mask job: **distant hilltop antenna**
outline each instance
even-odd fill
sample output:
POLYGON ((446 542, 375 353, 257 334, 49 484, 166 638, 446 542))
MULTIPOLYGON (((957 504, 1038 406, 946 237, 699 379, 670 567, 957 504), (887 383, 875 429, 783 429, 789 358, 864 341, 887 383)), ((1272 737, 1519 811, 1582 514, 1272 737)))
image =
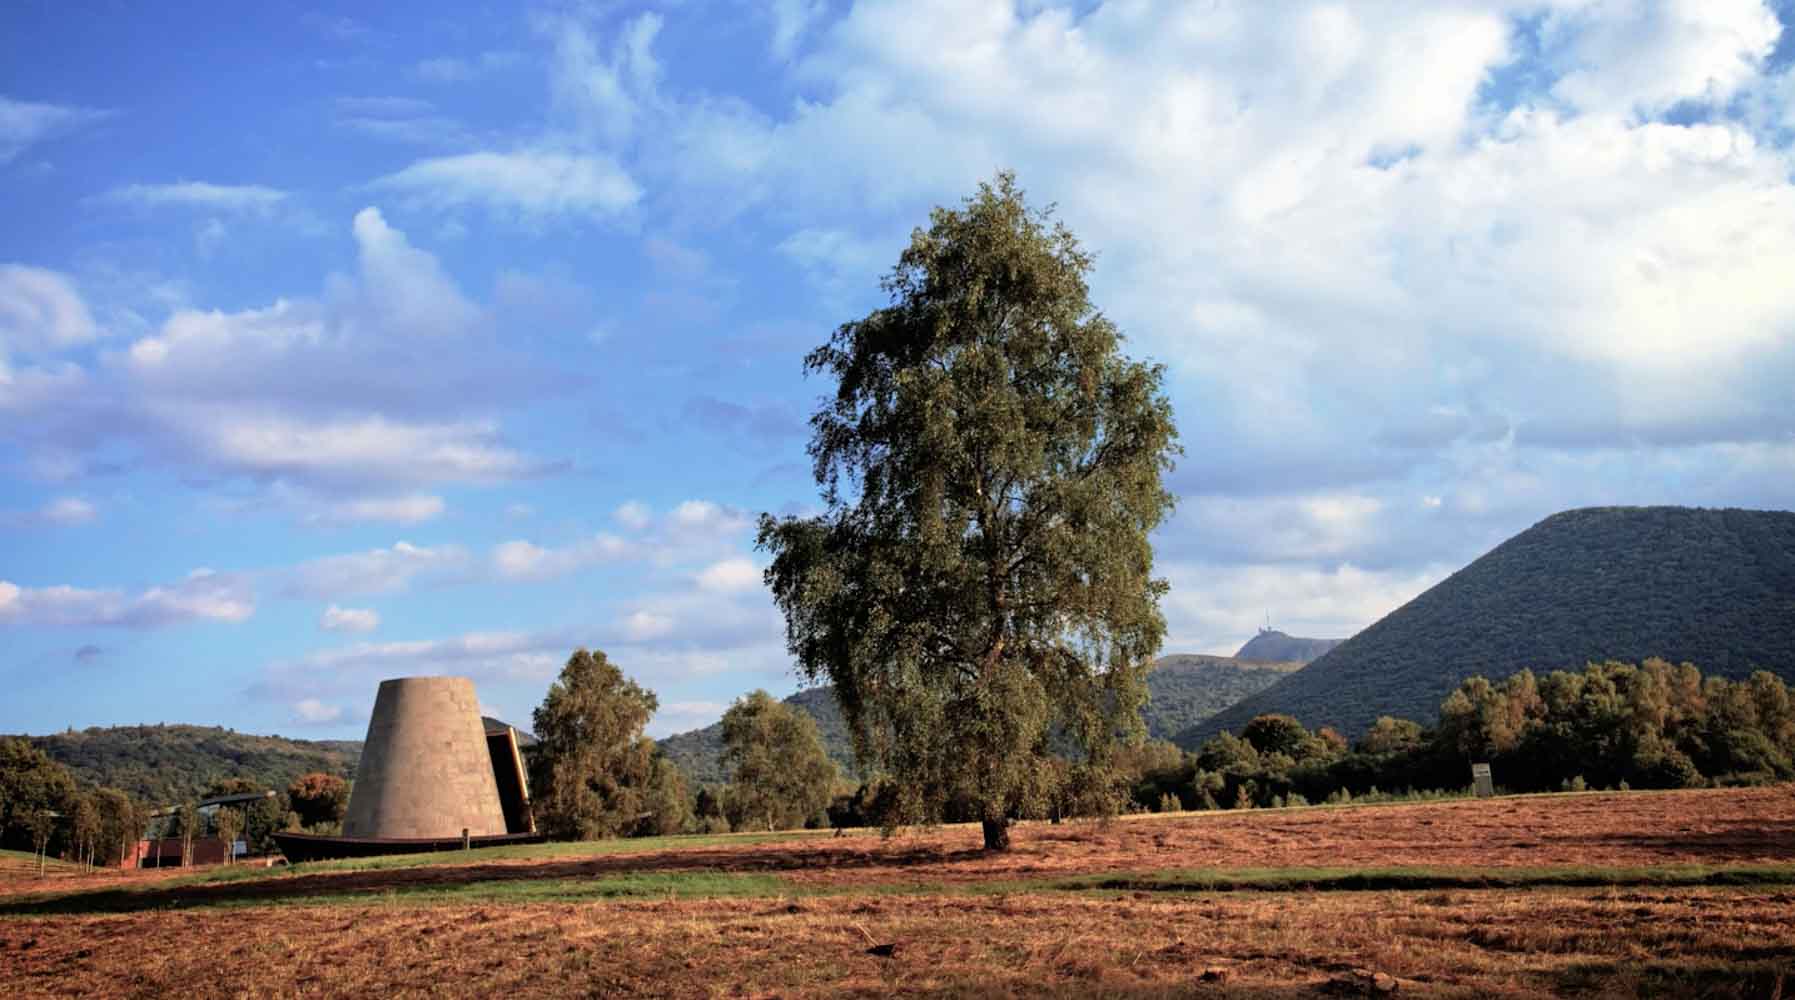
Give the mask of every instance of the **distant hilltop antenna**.
POLYGON ((1269 612, 1266 612, 1264 625, 1259 630, 1260 634, 1270 633, 1272 631, 1270 623, 1269 612))

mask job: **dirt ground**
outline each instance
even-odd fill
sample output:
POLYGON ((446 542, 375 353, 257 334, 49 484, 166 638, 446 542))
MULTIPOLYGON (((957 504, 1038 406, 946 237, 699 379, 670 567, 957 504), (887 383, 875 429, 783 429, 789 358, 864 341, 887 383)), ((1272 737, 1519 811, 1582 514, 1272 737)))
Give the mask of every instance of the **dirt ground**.
MULTIPOLYGON (((1286 996, 1357 990, 1354 967, 1392 976, 1401 996, 1795 996, 1795 889, 1778 887, 1188 893, 1004 891, 999 882, 1069 875, 1202 868, 1453 866, 1464 868, 1795 864, 1795 786, 1755 789, 1533 797, 1355 808, 1215 813, 1019 828, 1009 855, 983 856, 977 828, 950 827, 883 840, 873 833, 575 857, 486 861, 383 871, 322 873, 178 888, 179 901, 237 905, 160 911, 157 891, 133 914, 0 917, 0 996, 424 996, 812 996, 835 995, 1286 996), (519 905, 407 902, 402 889, 497 881, 703 871, 773 874, 793 886, 790 897, 519 905), (401 890, 389 903, 266 907, 266 902, 366 891, 401 890), (805 896, 820 887, 842 895, 805 896)), ((59 880, 54 889, 121 884, 103 877, 59 880)), ((144 888, 167 875, 146 872, 127 881, 144 888)))

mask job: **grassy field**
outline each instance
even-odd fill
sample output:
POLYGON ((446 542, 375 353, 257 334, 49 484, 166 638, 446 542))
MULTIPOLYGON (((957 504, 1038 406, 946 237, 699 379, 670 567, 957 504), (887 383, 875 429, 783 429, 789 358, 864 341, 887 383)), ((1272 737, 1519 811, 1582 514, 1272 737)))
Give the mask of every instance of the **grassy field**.
POLYGON ((1353 970, 1384 974, 1402 996, 1795 996, 1795 787, 1765 789, 1554 796, 1382 806, 1143 817, 1107 824, 1024 824, 1009 855, 984 856, 976 829, 950 827, 882 839, 875 835, 781 834, 567 844, 294 866, 13 881, 0 887, 0 981, 7 996, 116 995, 798 996, 819 995, 1280 996, 1360 991, 1370 981, 1353 970))

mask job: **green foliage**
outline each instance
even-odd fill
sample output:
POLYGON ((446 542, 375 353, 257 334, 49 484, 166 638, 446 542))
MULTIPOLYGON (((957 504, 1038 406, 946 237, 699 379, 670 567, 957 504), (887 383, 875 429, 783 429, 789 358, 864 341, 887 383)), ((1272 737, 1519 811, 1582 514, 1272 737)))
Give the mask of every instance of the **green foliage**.
POLYGON ((1578 670, 1587 662, 1641 662, 1652 657, 1697 663, 1712 676, 1741 682, 1762 668, 1795 682, 1795 604, 1795 512, 1650 507, 1579 509, 1556 514, 1515 536, 1285 680, 1198 725, 1176 740, 1190 750, 1223 729, 1238 730, 1256 715, 1276 711, 1357 734, 1381 715, 1431 721, 1440 704, 1472 675, 1501 679, 1521 670, 1578 670))
POLYGON ((592 839, 634 833, 651 813, 650 800, 655 780, 654 743, 641 733, 659 704, 654 694, 631 681, 599 651, 578 650, 571 656, 534 715, 534 727, 539 743, 529 762, 533 808, 540 827, 553 838, 592 839))
POLYGON ((32 743, 69 768, 83 782, 118 788, 143 801, 164 806, 200 796, 218 780, 244 778, 257 789, 282 789, 302 774, 315 771, 348 777, 359 759, 361 744, 355 741, 302 741, 273 736, 255 736, 217 727, 182 725, 99 727, 31 738, 32 743))
POLYGON ((286 791, 289 808, 297 815, 301 825, 308 828, 323 825, 340 824, 345 817, 351 786, 342 777, 329 773, 313 772, 298 776, 288 785, 286 791))
POLYGON ((758 690, 736 701, 722 719, 725 746, 724 761, 731 775, 730 820, 735 829, 791 829, 822 817, 831 800, 837 770, 826 754, 812 718, 758 690))
POLYGON ((1329 740, 1309 735, 1288 716, 1259 716, 1248 723, 1245 739, 1223 732, 1175 764, 1164 757, 1137 767, 1132 797, 1138 808, 1152 809, 1170 792, 1189 808, 1322 800, 1334 803, 1377 799, 1381 788, 1452 794, 1467 786, 1471 762, 1490 762, 1498 787, 1519 792, 1605 788, 1671 788, 1760 783, 1795 778, 1795 714, 1787 685, 1773 674, 1761 671, 1742 681, 1703 676, 1695 666, 1650 659, 1639 665, 1612 662, 1588 665, 1580 672, 1554 671, 1542 679, 1524 670, 1493 684, 1483 677, 1469 677, 1442 702, 1439 727, 1430 731, 1409 720, 1381 717, 1350 752, 1329 740))
POLYGON ((786 618, 788 644, 806 678, 833 682, 854 735, 857 758, 893 776, 905 818, 931 820, 956 798, 976 804, 991 848, 1006 846, 1009 819, 1041 808, 1040 762, 1050 755, 1049 730, 1062 732, 1096 760, 1116 736, 1139 733, 1145 676, 1164 631, 1149 534, 1173 505, 1160 480, 1177 449, 1161 368, 1129 361, 1119 353, 1120 334, 1089 302, 1085 278, 1092 260, 1066 228, 1028 206, 1007 172, 956 210, 936 208, 883 284, 892 304, 846 325, 806 358, 806 370, 832 377, 836 392, 813 416, 810 455, 827 510, 818 518, 761 518, 759 544, 775 556, 766 578, 786 618))
POLYGON ((1251 720, 1242 730, 1241 737, 1260 754, 1280 753, 1293 758, 1300 756, 1311 737, 1306 728, 1294 718, 1286 715, 1270 714, 1259 716, 1251 720))
POLYGON ((676 764, 657 753, 653 758, 648 786, 645 794, 643 815, 631 833, 636 836, 663 836, 687 832, 694 827, 693 797, 689 791, 685 776, 676 764))
POLYGON ((35 841, 39 827, 45 827, 46 836, 55 831, 53 819, 40 819, 40 814, 59 813, 69 810, 79 796, 77 784, 70 772, 23 738, 0 738, 0 843, 22 849, 27 847, 39 853, 43 850, 35 841))

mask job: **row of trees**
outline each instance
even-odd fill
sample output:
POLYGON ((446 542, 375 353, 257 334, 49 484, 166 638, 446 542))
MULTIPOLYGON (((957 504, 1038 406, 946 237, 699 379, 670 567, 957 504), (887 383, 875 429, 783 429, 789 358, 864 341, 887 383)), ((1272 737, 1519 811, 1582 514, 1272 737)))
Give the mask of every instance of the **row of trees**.
POLYGON ((1467 679, 1441 705, 1438 724, 1429 729, 1411 720, 1382 717, 1353 745, 1327 727, 1312 733, 1288 715, 1262 715, 1250 721, 1238 736, 1224 733, 1188 754, 1169 744, 1149 744, 1126 756, 1133 807, 1152 810, 1248 807, 1349 799, 1378 793, 1456 791, 1470 784, 1469 764, 1489 761, 1498 784, 1510 791, 1529 792, 1588 787, 1674 788, 1763 783, 1795 778, 1795 702, 1781 677, 1761 670, 1742 682, 1703 676, 1697 666, 1650 659, 1641 664, 1607 662, 1539 677, 1525 670, 1494 683, 1480 676, 1467 679))
POLYGON ((118 789, 82 787, 68 770, 22 738, 0 738, 0 844, 13 849, 30 850, 38 856, 40 867, 47 856, 55 854, 86 865, 113 864, 129 854, 147 820, 148 809, 118 789))
POLYGON ((532 718, 538 743, 528 754, 533 806, 539 827, 553 837, 571 839, 672 834, 704 829, 781 829, 817 822, 825 816, 836 781, 836 768, 827 758, 812 719, 758 691, 739 700, 724 716, 725 758, 734 780, 727 788, 692 788, 680 768, 662 754, 643 730, 659 703, 654 693, 625 677, 603 652, 580 649, 572 655, 532 718))
MULTIPOLYGON (((0 846, 36 852, 41 862, 51 855, 87 865, 115 865, 131 854, 137 841, 148 832, 183 841, 183 862, 191 861, 191 843, 197 837, 216 836, 228 842, 243 838, 253 853, 274 850, 273 833, 286 828, 333 832, 340 824, 348 794, 348 782, 336 775, 317 773, 301 776, 281 794, 237 805, 221 805, 205 816, 191 799, 164 816, 152 819, 150 806, 115 788, 83 786, 68 769, 23 738, 0 738, 0 846)), ((201 793, 200 799, 263 792, 263 787, 251 779, 238 777, 215 781, 201 793)))

